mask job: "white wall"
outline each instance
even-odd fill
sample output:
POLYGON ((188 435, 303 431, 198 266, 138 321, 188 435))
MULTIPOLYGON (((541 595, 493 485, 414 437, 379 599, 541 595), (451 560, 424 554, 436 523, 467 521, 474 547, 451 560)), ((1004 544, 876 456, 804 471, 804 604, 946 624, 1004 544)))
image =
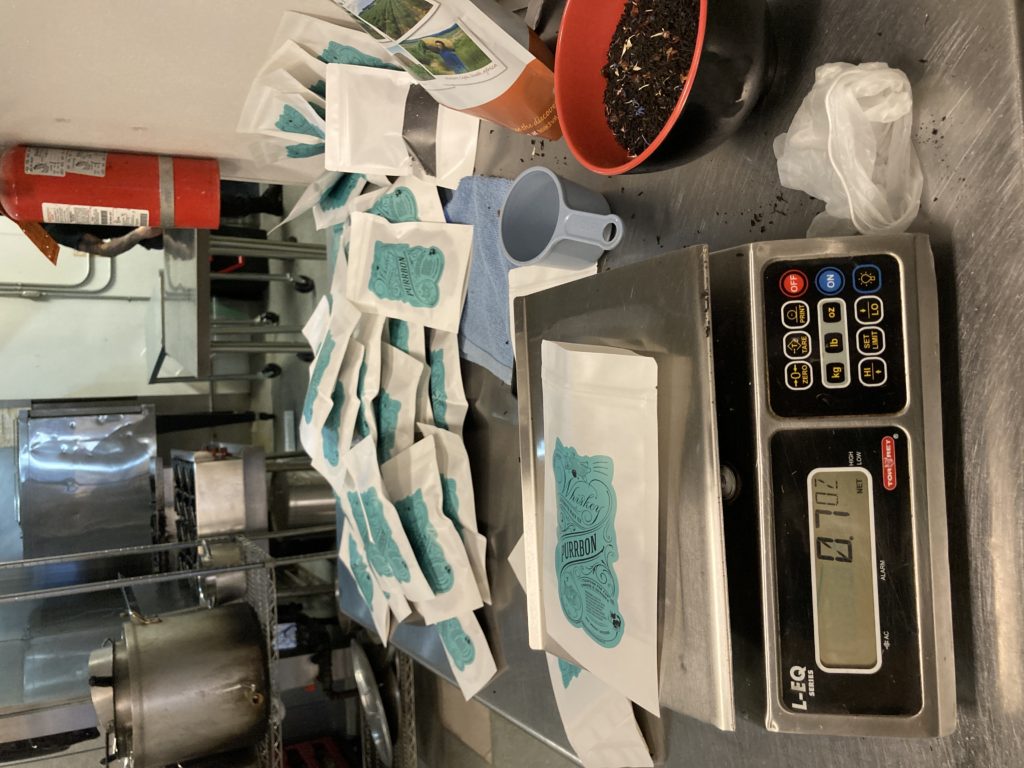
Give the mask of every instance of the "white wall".
POLYGON ((331 0, 2 0, 0 8, 0 146, 21 143, 182 154, 240 160, 250 157, 247 145, 234 131, 248 88, 265 59, 283 10, 310 12, 326 18, 343 18, 343 13, 331 0))
MULTIPOLYGON (((184 384, 149 386, 145 352, 145 324, 149 297, 158 282, 158 270, 162 267, 163 253, 136 247, 117 258, 116 280, 106 299, 67 298, 29 299, 0 295, 0 401, 58 398, 110 397, 205 393, 206 386, 184 384), (133 296, 145 298, 128 302, 123 298, 133 296)), ((63 247, 55 269, 33 247, 12 222, 0 217, 0 284, 35 281, 58 284, 78 282, 86 273, 87 259, 63 247)), ((99 288, 108 281, 111 260, 98 258, 93 276, 84 288, 99 288)))

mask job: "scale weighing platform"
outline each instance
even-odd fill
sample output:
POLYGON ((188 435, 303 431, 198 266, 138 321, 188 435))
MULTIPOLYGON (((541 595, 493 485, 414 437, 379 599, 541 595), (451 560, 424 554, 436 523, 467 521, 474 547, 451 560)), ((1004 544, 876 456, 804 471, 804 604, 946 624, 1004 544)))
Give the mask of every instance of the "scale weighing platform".
MULTIPOLYGON (((542 339, 611 344, 654 356, 659 364, 659 439, 662 513, 660 599, 662 705, 728 729, 734 727, 733 646, 760 649, 764 680, 737 681, 736 691, 763 690, 768 730, 862 736, 941 736, 954 730, 956 715, 939 380, 939 330, 933 257, 925 235, 765 241, 710 254, 702 245, 610 271, 516 301, 516 338, 520 400, 521 455, 535 458, 523 462, 524 529, 527 539, 543 508, 543 446, 539 348, 542 339), (690 595, 673 590, 678 581, 698 584, 690 595)), ((539 620, 530 606, 531 642, 539 620)))

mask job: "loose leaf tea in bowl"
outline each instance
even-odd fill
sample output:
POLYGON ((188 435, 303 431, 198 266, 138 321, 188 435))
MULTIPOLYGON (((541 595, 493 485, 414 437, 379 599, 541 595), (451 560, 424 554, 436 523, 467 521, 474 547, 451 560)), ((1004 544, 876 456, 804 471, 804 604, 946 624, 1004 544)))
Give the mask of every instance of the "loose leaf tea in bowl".
POLYGON ((700 15, 700 0, 627 0, 610 45, 606 64, 602 71, 607 81, 604 97, 606 119, 618 142, 632 156, 640 155, 658 135, 667 122, 685 88, 696 45, 700 15))

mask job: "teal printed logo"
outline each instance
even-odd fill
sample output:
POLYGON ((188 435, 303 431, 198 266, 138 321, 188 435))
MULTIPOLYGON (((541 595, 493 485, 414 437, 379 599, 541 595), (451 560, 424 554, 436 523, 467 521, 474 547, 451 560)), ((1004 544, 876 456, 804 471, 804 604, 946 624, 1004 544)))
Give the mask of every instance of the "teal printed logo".
POLYGON ((385 62, 380 58, 364 53, 353 47, 331 41, 318 57, 322 61, 326 63, 354 65, 394 70, 398 68, 385 62))
POLYGON ((457 483, 455 479, 448 477, 442 473, 441 478, 441 482, 443 494, 443 512, 453 523, 458 533, 461 535, 463 528, 459 515, 459 501, 457 493, 457 483))
POLYGON ((408 583, 411 578, 411 573, 392 534, 390 526, 383 512, 383 505, 377 493, 376 488, 371 487, 360 495, 362 504, 370 534, 378 550, 387 560, 390 567, 390 574, 403 583, 408 583))
POLYGON ((454 571, 446 559, 438 540, 436 530, 429 520, 427 507, 421 490, 417 490, 414 494, 394 503, 418 562, 428 583, 436 594, 444 594, 451 590, 454 585, 454 571))
POLYGON ((436 349, 431 351, 429 357, 430 371, 429 386, 433 415, 435 424, 444 429, 449 429, 446 416, 447 406, 445 383, 445 369, 443 349, 436 349))
POLYGON ((411 190, 405 187, 398 187, 393 191, 380 197, 368 211, 368 213, 381 216, 391 223, 413 222, 418 220, 418 209, 415 197, 411 190))
POLYGON ((275 124, 276 128, 284 132, 294 133, 307 135, 322 139, 325 138, 325 134, 319 127, 314 125, 294 107, 286 104, 283 108, 275 124))
POLYGON ((321 79, 309 85, 309 90, 315 94, 322 98, 326 98, 326 85, 325 81, 321 79))
POLYGON ((394 454, 399 414, 402 406, 400 401, 393 398, 385 391, 381 391, 375 402, 375 413, 379 430, 377 446, 379 463, 384 464, 394 454))
POLYGON ((392 575, 390 564, 378 545, 374 542, 369 533, 366 519, 358 493, 349 491, 348 497, 357 529, 372 569, 383 576, 388 576, 392 575))
POLYGON ((349 556, 352 573, 360 592, 367 604, 372 606, 373 592, 373 582, 369 572, 365 561, 360 554, 354 538, 349 538, 349 556))
POLYGON ((345 399, 344 385, 339 381, 336 385, 332 397, 332 407, 322 429, 322 446, 325 459, 333 466, 337 466, 340 459, 340 421, 345 399))
POLYGON ((411 246, 399 243, 385 243, 376 241, 368 288, 380 298, 400 301, 415 307, 435 307, 439 300, 439 283, 444 267, 444 255, 437 247, 411 246))
POLYGON ((327 188, 321 196, 319 203, 321 209, 326 211, 341 208, 346 204, 358 183, 366 176, 362 174, 345 174, 327 188))
POLYGON ((457 669, 461 672, 475 660, 475 648, 471 638, 467 635, 458 619, 453 618, 438 623, 437 625, 442 642, 446 650, 457 669))
POLYGON ((360 438, 366 438, 370 433, 370 429, 369 424, 366 418, 365 407, 362 401, 365 388, 365 380, 367 372, 367 367, 365 360, 361 365, 357 388, 357 395, 360 399, 360 403, 357 414, 355 429, 360 438))
POLYGON ((410 334, 408 322, 397 319, 388 319, 389 338, 391 345, 406 353, 410 352, 410 344, 409 340, 410 334))
POLYGON ((563 688, 567 689, 572 681, 579 676, 582 670, 579 666, 559 658, 558 664, 561 674, 563 688))
POLYGON ((312 421, 314 403, 316 395, 335 347, 335 342, 329 332, 321 344, 307 390, 303 411, 303 417, 307 424, 312 421))
POLYGON ((580 456, 574 448, 564 446, 557 437, 552 459, 558 507, 557 518, 556 569, 560 602, 566 619, 574 626, 582 628, 591 639, 607 648, 615 647, 621 640, 624 630, 624 619, 619 612, 618 601, 619 585, 612 564, 618 560, 617 543, 614 521, 616 510, 616 496, 612 483, 614 469, 612 458, 605 456, 580 456))
POLYGON ((314 156, 325 153, 325 142, 311 144, 301 144, 287 145, 286 152, 287 157, 292 159, 313 157, 314 156))

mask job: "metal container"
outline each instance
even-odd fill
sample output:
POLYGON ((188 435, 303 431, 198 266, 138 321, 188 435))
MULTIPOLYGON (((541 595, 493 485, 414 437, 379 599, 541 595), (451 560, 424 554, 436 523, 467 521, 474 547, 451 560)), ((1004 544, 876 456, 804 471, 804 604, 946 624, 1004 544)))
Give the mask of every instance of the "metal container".
POLYGON ((114 730, 119 758, 131 757, 135 768, 164 766, 222 752, 250 747, 266 733, 269 709, 269 684, 262 632, 255 611, 244 603, 139 622, 125 622, 122 639, 95 652, 90 662, 90 683, 101 729, 114 730))
POLYGON ((275 530, 285 530, 334 523, 336 519, 335 498, 331 486, 318 475, 311 472, 275 472, 271 479, 270 509, 271 519, 275 530))

